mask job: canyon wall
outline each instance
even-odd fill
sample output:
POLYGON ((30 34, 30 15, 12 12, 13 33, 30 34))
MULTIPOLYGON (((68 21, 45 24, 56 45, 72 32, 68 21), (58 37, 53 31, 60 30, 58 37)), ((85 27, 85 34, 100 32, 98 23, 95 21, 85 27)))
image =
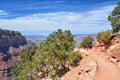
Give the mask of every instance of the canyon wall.
POLYGON ((11 72, 12 66, 12 64, 18 60, 19 56, 19 54, 23 52, 26 48, 27 42, 24 36, 22 36, 20 32, 8 30, 4 30, 0 29, 0 80, 13 80, 13 76, 11 72))

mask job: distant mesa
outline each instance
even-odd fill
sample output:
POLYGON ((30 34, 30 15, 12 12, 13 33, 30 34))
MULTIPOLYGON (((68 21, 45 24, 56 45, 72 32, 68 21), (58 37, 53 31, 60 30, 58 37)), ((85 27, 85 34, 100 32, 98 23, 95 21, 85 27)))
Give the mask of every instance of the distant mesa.
POLYGON ((35 43, 38 43, 43 41, 47 39, 47 36, 39 35, 24 35, 27 41, 29 41, 29 40, 35 43))

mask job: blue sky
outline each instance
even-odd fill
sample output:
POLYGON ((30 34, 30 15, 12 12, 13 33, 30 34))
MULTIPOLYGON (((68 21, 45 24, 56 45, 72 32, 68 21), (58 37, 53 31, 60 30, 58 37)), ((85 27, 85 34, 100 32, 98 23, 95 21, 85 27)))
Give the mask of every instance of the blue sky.
POLYGON ((64 29, 62 30, 69 29, 71 30, 73 34, 85 34, 89 33, 94 34, 98 32, 103 31, 109 29, 111 29, 111 25, 110 24, 107 20, 107 16, 109 15, 116 5, 119 0, 0 0, 0 28, 5 29, 7 29, 19 31, 26 35, 26 34, 31 35, 35 34, 38 35, 46 35, 59 28, 64 29))

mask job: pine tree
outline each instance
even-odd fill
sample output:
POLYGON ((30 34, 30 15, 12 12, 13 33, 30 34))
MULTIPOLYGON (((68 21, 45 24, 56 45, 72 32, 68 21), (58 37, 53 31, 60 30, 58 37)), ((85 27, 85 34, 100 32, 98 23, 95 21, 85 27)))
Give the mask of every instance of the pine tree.
POLYGON ((113 30, 113 32, 119 32, 120 30, 120 1, 118 4, 114 9, 111 14, 111 15, 108 16, 108 19, 111 23, 113 30))

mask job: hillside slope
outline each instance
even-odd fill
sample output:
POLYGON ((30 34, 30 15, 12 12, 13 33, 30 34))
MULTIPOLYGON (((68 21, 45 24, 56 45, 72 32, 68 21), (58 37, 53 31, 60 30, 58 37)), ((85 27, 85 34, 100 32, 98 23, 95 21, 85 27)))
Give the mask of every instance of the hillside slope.
POLYGON ((74 68, 70 68, 72 69, 62 77, 61 80, 120 80, 120 75, 119 77, 120 69, 117 65, 113 63, 108 59, 108 55, 104 54, 100 54, 95 52, 91 50, 89 50, 79 49, 80 52, 81 50, 83 57, 83 58, 80 62, 78 66, 74 68))

